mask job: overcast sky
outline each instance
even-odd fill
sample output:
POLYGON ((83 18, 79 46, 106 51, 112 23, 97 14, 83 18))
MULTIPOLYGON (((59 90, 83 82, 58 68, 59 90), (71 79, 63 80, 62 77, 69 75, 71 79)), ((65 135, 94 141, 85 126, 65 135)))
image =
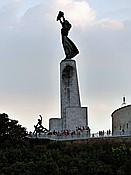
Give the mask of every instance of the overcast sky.
POLYGON ((74 58, 77 63, 81 100, 82 106, 88 106, 88 119, 91 132, 96 132, 100 130, 104 130, 111 129, 111 113, 122 105, 122 98, 125 94, 127 103, 131 104, 131 0, 82 0, 20 0, 0 0, 0 113, 6 112, 10 118, 15 119, 29 130, 34 130, 33 126, 37 123, 38 116, 40 113, 43 117, 43 125, 47 128, 49 124, 48 119, 54 117, 60 117, 59 86, 59 63, 65 57, 61 42, 60 30, 61 26, 56 20, 59 10, 64 11, 66 19, 68 19, 73 26, 69 34, 69 36, 76 44, 79 49, 80 54, 74 58))

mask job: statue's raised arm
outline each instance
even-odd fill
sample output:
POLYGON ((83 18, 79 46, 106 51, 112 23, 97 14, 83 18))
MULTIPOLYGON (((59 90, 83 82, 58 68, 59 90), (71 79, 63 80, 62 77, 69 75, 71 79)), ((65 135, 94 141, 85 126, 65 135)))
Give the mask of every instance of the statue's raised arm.
POLYGON ((62 26, 61 32, 62 38, 62 42, 66 57, 65 59, 70 59, 76 56, 79 52, 77 48, 73 42, 68 38, 68 34, 70 29, 72 26, 69 22, 69 21, 66 20, 64 16, 64 13, 60 11, 59 12, 59 13, 57 17, 57 21, 61 21, 60 22, 62 26))

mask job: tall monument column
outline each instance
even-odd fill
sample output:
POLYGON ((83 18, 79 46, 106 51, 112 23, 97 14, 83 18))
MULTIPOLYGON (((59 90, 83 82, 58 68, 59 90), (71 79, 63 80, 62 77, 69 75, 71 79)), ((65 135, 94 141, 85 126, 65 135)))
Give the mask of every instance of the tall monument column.
POLYGON ((79 107, 81 106, 80 101, 79 91, 78 82, 77 73, 76 64, 75 60, 71 60, 64 59, 66 60, 62 60, 60 64, 60 85, 61 103, 61 117, 63 121, 63 129, 66 129, 66 108, 69 107, 79 107))
POLYGON ((60 64, 60 85, 61 103, 61 110, 62 126, 62 130, 70 129, 70 130, 80 126, 87 126, 87 108, 82 108, 81 105, 79 91, 78 79, 77 74, 76 62, 75 60, 71 60, 65 59, 66 60, 62 60, 60 64))

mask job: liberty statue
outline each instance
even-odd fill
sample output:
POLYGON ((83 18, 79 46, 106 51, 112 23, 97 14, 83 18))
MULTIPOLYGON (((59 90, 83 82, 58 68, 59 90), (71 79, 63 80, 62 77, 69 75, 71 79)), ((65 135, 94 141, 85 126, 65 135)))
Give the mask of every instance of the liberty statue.
POLYGON ((57 21, 61 21, 60 22, 62 26, 61 32, 62 38, 62 42, 66 57, 65 59, 70 59, 76 56, 79 52, 76 46, 75 45, 68 37, 69 30, 71 29, 72 25, 65 19, 64 14, 63 12, 59 11, 59 13, 57 17, 57 21))

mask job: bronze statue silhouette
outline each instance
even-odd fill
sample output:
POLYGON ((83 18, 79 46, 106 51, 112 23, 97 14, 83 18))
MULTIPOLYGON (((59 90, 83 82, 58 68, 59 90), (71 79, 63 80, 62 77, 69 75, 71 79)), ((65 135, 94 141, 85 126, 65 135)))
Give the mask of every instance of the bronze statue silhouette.
POLYGON ((33 134, 36 134, 36 138, 38 133, 40 137, 40 133, 45 133, 49 131, 44 127, 42 125, 42 117, 43 116, 39 115, 40 116, 40 120, 39 118, 38 121, 37 125, 34 125, 35 130, 34 130, 33 134))
POLYGON ((66 57, 65 59, 70 59, 76 56, 79 52, 76 46, 75 45, 68 37, 69 30, 71 29, 72 25, 65 19, 64 14, 63 12, 59 11, 59 13, 57 17, 57 21, 61 21, 60 22, 62 26, 61 32, 62 38, 62 42, 66 57))

